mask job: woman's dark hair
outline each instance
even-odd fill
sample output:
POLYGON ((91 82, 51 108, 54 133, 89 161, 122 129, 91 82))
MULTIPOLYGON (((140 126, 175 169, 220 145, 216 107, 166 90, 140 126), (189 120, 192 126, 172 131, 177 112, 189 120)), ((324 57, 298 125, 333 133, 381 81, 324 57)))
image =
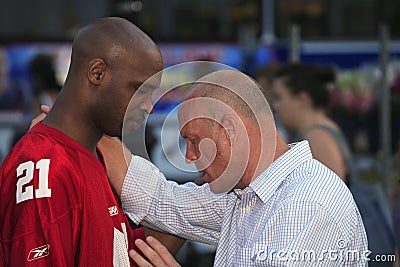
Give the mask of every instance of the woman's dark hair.
POLYGON ((307 93, 310 97, 315 108, 326 108, 329 102, 330 93, 328 87, 329 83, 334 83, 336 78, 336 72, 332 66, 326 66, 322 67, 317 65, 309 65, 298 63, 288 63, 283 65, 276 71, 275 76, 277 78, 283 78, 285 84, 292 94, 296 94, 303 92, 307 93))
POLYGON ((43 54, 38 54, 33 57, 30 63, 31 72, 32 78, 36 80, 36 82, 40 83, 40 88, 34 88, 40 91, 44 89, 49 90, 53 90, 57 92, 62 88, 57 81, 56 76, 53 59, 51 55, 43 54))

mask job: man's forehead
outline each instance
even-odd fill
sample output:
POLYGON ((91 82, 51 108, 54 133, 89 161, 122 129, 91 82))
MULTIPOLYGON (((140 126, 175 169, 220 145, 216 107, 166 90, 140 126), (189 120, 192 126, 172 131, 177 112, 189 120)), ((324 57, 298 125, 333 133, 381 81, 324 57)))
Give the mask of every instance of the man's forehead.
POLYGON ((210 111, 210 105, 211 104, 207 103, 207 99, 203 97, 194 97, 186 99, 179 104, 178 115, 178 119, 181 126, 182 127, 189 122, 197 121, 200 122, 206 118, 208 118, 212 117, 212 115, 210 111))
POLYGON ((183 120, 190 120, 196 117, 197 116, 201 115, 202 112, 199 104, 198 101, 190 99, 190 101, 185 101, 180 103, 178 111, 178 117, 180 121, 183 120))
POLYGON ((222 88, 230 90, 229 89, 229 88, 224 87, 224 86, 214 82, 201 81, 197 81, 189 90, 187 93, 186 98, 193 98, 200 97, 206 94, 205 93, 205 92, 209 92, 211 90, 220 89, 222 88))

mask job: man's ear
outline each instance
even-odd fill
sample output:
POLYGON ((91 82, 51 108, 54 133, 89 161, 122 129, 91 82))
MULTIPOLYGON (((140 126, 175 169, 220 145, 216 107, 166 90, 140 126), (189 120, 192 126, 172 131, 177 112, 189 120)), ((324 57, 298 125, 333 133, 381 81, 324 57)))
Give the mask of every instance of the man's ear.
POLYGON ((221 124, 227 132, 227 135, 228 133, 232 145, 234 145, 236 142, 238 138, 239 127, 238 127, 240 122, 238 122, 239 117, 236 115, 227 114, 222 117, 221 124))
POLYGON ((93 59, 89 62, 88 74, 88 78, 90 82, 97 85, 101 83, 102 80, 104 79, 106 67, 107 67, 106 64, 103 59, 97 58, 93 59))

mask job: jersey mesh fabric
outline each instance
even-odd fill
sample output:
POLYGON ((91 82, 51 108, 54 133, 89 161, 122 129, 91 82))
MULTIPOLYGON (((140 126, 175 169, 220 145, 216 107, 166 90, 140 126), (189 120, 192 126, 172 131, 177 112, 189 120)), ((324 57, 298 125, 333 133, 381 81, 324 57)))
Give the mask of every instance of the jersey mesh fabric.
POLYGON ((81 145, 61 132, 44 124, 40 123, 30 130, 16 145, 5 160, 0 171, 0 234, 2 255, 5 266, 113 266, 113 257, 124 255, 126 259, 128 249, 134 248, 133 241, 137 238, 144 238, 144 231, 142 227, 132 230, 109 185, 104 167, 98 159, 81 145), (122 240, 115 237, 114 231, 118 231, 130 241, 124 251, 118 251, 114 250, 116 240, 122 240), (42 195, 41 190, 49 194, 48 190, 52 190, 50 196, 42 195), (18 203, 17 197, 24 199, 18 203))

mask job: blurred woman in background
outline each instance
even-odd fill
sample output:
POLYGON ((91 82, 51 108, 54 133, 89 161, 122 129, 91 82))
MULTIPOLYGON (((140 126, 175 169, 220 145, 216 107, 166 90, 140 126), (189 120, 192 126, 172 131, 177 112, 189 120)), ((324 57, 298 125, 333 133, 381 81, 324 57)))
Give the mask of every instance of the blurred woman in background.
POLYGON ((329 87, 334 86, 335 78, 335 72, 332 68, 328 67, 323 68, 318 66, 295 63, 290 63, 282 65, 276 72, 273 84, 273 106, 282 125, 288 130, 294 133, 291 141, 308 140, 314 157, 323 163, 332 170, 347 184, 349 184, 352 169, 350 157, 350 151, 344 136, 337 124, 328 117, 326 111, 329 101, 330 92, 329 87))

